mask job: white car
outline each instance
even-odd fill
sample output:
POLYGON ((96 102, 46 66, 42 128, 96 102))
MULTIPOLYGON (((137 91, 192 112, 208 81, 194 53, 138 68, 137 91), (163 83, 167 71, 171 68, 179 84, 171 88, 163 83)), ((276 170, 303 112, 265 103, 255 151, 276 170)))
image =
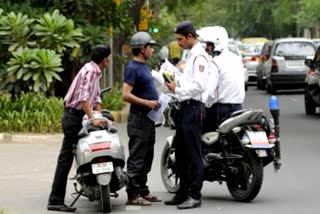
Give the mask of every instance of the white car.
POLYGON ((248 88, 248 83, 249 79, 248 70, 247 70, 245 62, 241 53, 240 50, 236 44, 229 43, 228 49, 232 52, 236 54, 241 57, 243 64, 244 77, 245 83, 244 81, 245 87, 246 92, 248 88))

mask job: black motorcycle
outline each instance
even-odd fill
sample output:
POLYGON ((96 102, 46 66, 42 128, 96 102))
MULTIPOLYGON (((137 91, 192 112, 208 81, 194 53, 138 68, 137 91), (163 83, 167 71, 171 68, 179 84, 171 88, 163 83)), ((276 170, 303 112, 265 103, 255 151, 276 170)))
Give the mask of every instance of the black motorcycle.
MULTIPOLYGON (((270 111, 273 118, 267 118, 262 110, 257 110, 247 109, 239 111, 233 113, 231 117, 222 122, 216 132, 210 132, 202 135, 204 164, 205 168, 204 176, 204 180, 212 182, 216 181, 220 183, 226 182, 229 191, 235 200, 243 202, 250 202, 257 196, 262 186, 264 167, 273 161, 275 171, 279 169, 281 165, 279 129, 279 109, 278 102, 275 96, 272 96, 270 100, 270 111)), ((179 187, 179 176, 177 172, 175 158, 175 136, 169 136, 163 149, 161 160, 161 174, 163 183, 168 192, 175 193, 179 187)), ((169 113, 168 122, 171 128, 174 129, 174 122, 172 118, 179 107, 176 100, 169 103, 169 113)))

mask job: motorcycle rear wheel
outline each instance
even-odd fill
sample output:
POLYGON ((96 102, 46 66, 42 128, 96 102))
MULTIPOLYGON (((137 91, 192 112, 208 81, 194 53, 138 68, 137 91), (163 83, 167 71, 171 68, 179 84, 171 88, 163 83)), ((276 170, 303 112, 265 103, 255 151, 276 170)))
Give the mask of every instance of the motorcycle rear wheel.
POLYGON ((228 189, 234 199, 241 202, 249 202, 253 200, 258 194, 261 188, 263 180, 263 164, 261 159, 256 157, 253 153, 255 151, 250 151, 251 153, 248 157, 242 160, 240 166, 236 166, 239 170, 238 174, 228 176, 226 182, 228 189))
POLYGON ((100 199, 101 211, 104 213, 110 213, 112 208, 111 206, 110 193, 110 186, 108 185, 99 185, 100 189, 100 199))
POLYGON ((176 167, 176 163, 170 158, 170 154, 173 155, 172 152, 173 152, 170 147, 169 143, 167 142, 164 147, 162 152, 160 164, 162 165, 160 167, 161 171, 161 175, 163 183, 165 187, 169 193, 176 193, 179 187, 180 180, 177 174, 176 167))

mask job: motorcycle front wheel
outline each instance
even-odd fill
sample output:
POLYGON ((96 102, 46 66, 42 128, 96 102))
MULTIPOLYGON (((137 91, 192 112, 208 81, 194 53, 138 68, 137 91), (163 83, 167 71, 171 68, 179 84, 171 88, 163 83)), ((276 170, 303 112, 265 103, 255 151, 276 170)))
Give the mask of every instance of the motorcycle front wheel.
POLYGON ((263 165, 262 160, 254 155, 254 151, 249 151, 250 154, 235 166, 240 172, 236 174, 231 174, 227 176, 226 183, 229 191, 235 200, 242 202, 249 202, 253 200, 258 194, 261 188, 263 180, 263 165))
POLYGON ((176 169, 175 156, 174 149, 169 146, 171 145, 167 142, 164 147, 162 152, 160 164, 161 174, 162 180, 165 187, 169 193, 176 193, 179 187, 179 182, 180 182, 176 169))
POLYGON ((111 211, 111 207, 110 190, 110 186, 108 185, 99 185, 100 189, 100 199, 101 211, 104 213, 110 213, 111 211))

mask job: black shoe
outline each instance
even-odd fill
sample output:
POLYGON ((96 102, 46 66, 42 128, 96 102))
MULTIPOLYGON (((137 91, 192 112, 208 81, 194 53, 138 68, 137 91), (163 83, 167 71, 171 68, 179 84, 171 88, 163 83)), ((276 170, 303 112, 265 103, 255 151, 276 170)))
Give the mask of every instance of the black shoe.
POLYGON ((47 207, 48 210, 55 211, 70 212, 75 212, 76 210, 76 208, 72 207, 70 207, 64 204, 60 205, 52 205, 48 204, 47 207))
POLYGON ((197 200, 190 197, 189 196, 187 200, 186 200, 181 204, 176 207, 179 209, 187 209, 196 208, 201 206, 201 200, 197 200))
POLYGON ((186 200, 186 197, 183 197, 179 195, 175 195, 173 198, 164 202, 165 205, 178 205, 182 203, 186 200))

